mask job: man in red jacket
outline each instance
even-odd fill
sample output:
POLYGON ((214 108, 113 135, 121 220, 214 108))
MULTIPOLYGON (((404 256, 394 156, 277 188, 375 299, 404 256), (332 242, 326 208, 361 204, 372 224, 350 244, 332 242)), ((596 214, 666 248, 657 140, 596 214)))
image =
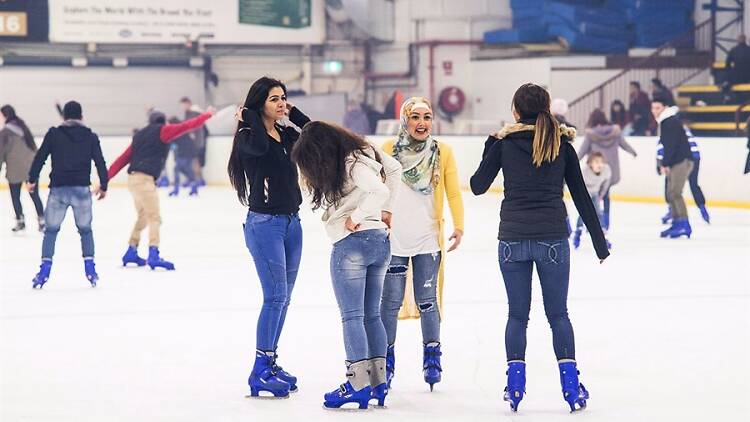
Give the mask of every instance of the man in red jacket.
POLYGON ((159 267, 174 271, 173 263, 163 260, 159 254, 159 231, 161 223, 159 200, 155 182, 163 170, 170 147, 169 143, 184 134, 202 126, 216 111, 210 106, 207 112, 181 123, 167 125, 165 114, 153 110, 149 115, 149 124, 134 134, 132 143, 115 161, 109 168, 108 175, 111 180, 128 162, 128 187, 133 197, 138 217, 131 235, 128 248, 122 259, 124 265, 131 263, 141 266, 148 264, 152 270, 159 267), (147 227, 149 228, 149 254, 147 259, 140 258, 137 253, 137 246, 140 240, 141 231, 147 227))

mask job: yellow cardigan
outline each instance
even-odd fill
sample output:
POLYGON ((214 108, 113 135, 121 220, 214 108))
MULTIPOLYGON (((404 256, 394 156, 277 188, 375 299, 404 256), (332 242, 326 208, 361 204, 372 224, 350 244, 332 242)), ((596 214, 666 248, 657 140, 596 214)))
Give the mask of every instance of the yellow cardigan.
MULTIPOLYGON (((445 237, 444 204, 446 198, 450 209, 454 228, 464 231, 464 208, 455 160, 452 149, 448 144, 438 143, 440 155, 440 179, 434 191, 434 199, 436 215, 439 223, 439 243, 442 253, 442 257, 438 275, 437 299, 441 317, 444 315, 442 297, 444 277, 444 269, 446 257, 445 237)), ((420 319, 420 313, 414 298, 413 285, 410 275, 407 280, 403 305, 399 313, 399 319, 420 319)), ((386 154, 392 155, 395 140, 388 140, 381 147, 386 154)), ((411 267, 409 273, 411 276, 411 267)))

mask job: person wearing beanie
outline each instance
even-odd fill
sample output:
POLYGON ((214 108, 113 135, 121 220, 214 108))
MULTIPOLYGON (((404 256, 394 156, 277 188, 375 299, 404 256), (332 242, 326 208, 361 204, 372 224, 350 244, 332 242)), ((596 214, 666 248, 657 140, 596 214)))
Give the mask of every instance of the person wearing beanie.
POLYGON ((48 157, 51 156, 50 191, 48 196, 45 217, 44 239, 42 245, 42 261, 39 271, 32 280, 34 288, 42 288, 49 279, 57 236, 68 208, 72 208, 77 228, 81 238, 85 274, 92 287, 95 287, 99 277, 95 270, 94 257, 94 241, 92 229, 92 194, 90 187, 91 160, 96 164, 100 185, 93 191, 99 201, 106 196, 108 181, 107 168, 102 152, 98 136, 82 123, 82 106, 73 100, 63 106, 64 121, 60 126, 49 129, 32 163, 28 177, 28 187, 30 192, 36 191, 40 173, 48 157))
POLYGON ((661 232, 661 237, 678 238, 684 235, 690 238, 692 231, 688 219, 687 209, 682 192, 694 165, 692 159, 692 154, 687 134, 678 116, 679 109, 665 97, 658 96, 652 100, 651 111, 659 126, 659 142, 663 148, 663 156, 661 160, 661 174, 665 174, 667 179, 667 195, 672 217, 672 224, 670 228, 661 232))
POLYGON ((550 106, 550 111, 560 124, 570 127, 575 129, 576 127, 568 121, 565 116, 568 112, 569 108, 568 104, 566 100, 560 98, 556 98, 551 101, 550 106))
POLYGON ((124 266, 131 263, 141 266, 148 265, 152 270, 158 267, 174 271, 174 264, 161 258, 159 249, 161 218, 156 182, 162 171, 170 148, 170 143, 185 134, 202 126, 214 113, 214 109, 210 106, 207 112, 181 123, 168 124, 164 113, 154 110, 150 112, 148 125, 135 133, 131 144, 115 161, 109 169, 109 179, 113 178, 126 164, 130 164, 128 170, 128 187, 133 197, 137 218, 128 243, 128 248, 122 260, 124 266), (145 260, 137 255, 137 248, 142 230, 149 227, 149 255, 145 260))

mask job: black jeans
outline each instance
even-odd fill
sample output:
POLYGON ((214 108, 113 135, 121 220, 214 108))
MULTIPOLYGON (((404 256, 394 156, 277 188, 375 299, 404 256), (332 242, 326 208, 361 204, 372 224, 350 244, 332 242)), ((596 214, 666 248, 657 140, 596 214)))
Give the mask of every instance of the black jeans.
MULTIPOLYGON (((17 219, 21 219, 24 215, 20 197, 21 193, 22 183, 18 183, 16 184, 9 184, 12 202, 14 210, 17 219)), ((43 204, 39 195, 39 191, 38 187, 30 195, 33 202, 36 210, 37 216, 42 217, 44 216, 43 204)))
POLYGON ((553 335, 553 345, 557 359, 575 359, 574 333, 567 311, 567 297, 569 281, 569 263, 570 251, 567 239, 542 241, 538 240, 500 241, 498 250, 499 262, 508 298, 509 312, 505 335, 506 353, 508 361, 525 359, 526 335, 531 303, 532 273, 535 263, 541 286, 545 311, 553 335))
MULTIPOLYGON (((705 205, 706 200, 703 193, 701 188, 698 183, 699 172, 700 164, 700 159, 696 159, 698 160, 693 160, 694 167, 689 176, 688 180, 691 193, 697 206, 701 207, 705 205)), ((668 203, 667 192, 667 182, 665 177, 665 199, 668 203)))

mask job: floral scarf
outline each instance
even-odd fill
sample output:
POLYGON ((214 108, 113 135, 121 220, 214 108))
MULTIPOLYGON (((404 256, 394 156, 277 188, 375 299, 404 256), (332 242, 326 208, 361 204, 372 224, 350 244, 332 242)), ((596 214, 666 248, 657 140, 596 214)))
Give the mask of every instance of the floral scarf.
POLYGON ((405 101, 401 108, 400 123, 398 138, 394 145, 393 156, 403 166, 402 181, 414 190, 426 195, 432 194, 439 181, 440 172, 438 143, 431 135, 424 141, 416 141, 408 134, 407 123, 412 109, 416 105, 431 107, 426 99, 419 97, 412 97, 405 101))

